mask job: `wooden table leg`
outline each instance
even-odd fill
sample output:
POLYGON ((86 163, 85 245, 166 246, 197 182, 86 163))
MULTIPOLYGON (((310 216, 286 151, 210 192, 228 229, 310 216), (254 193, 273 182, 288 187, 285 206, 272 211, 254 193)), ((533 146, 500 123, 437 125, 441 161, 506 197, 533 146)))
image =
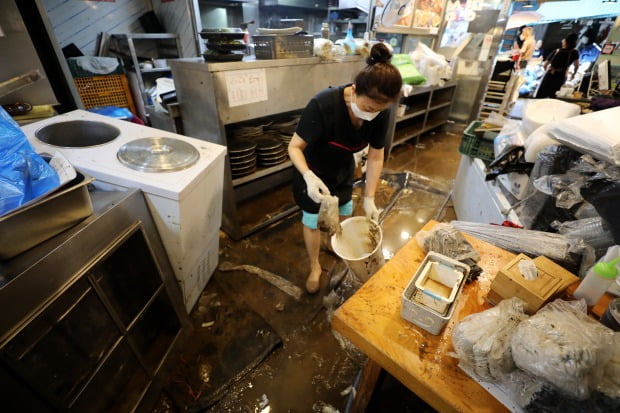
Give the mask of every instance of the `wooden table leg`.
POLYGON ((377 381, 382 370, 382 367, 371 359, 368 358, 363 368, 353 405, 350 411, 352 413, 364 413, 369 403, 376 385, 377 381))

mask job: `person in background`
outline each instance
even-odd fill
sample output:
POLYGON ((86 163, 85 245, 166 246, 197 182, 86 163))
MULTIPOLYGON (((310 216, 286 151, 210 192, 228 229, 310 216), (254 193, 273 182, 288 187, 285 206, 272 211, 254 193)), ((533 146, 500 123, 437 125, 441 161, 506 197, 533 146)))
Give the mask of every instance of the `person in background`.
POLYGON ((351 216, 353 208, 352 199, 354 164, 354 154, 369 145, 363 203, 364 212, 369 219, 378 220, 379 213, 373 199, 383 166, 384 148, 387 138, 390 106, 398 100, 401 94, 402 78, 397 68, 390 63, 391 53, 386 45, 380 43, 373 46, 367 59, 367 65, 355 77, 353 84, 325 89, 312 98, 303 111, 295 133, 290 141, 288 152, 295 169, 293 181, 293 193, 297 204, 302 211, 303 235, 310 263, 310 270, 305 287, 310 294, 319 291, 322 270, 319 260, 321 237, 318 228, 318 214, 321 201, 326 195, 336 195, 339 201, 339 215, 351 216))
POLYGON ((532 57, 537 58, 543 57, 543 44, 542 40, 537 40, 535 44, 535 49, 532 57))
POLYGON ((511 60, 514 62, 514 69, 517 70, 519 69, 518 64, 520 56, 520 51, 523 44, 522 31, 527 26, 523 25, 523 26, 519 27, 517 31, 515 36, 515 40, 512 46, 512 49, 510 53, 511 60))
POLYGON ((526 69, 528 62, 532 57, 534 53, 536 46, 536 41, 534 37, 534 32, 532 27, 524 27, 521 34, 522 44, 519 50, 519 57, 518 64, 516 69, 526 69))
POLYGON ((574 69, 570 76, 571 81, 579 66, 579 53, 575 48, 577 36, 574 32, 562 39, 562 47, 553 51, 543 65, 546 72, 542 79, 536 94, 536 98, 555 98, 557 92, 568 79, 568 68, 573 65, 574 69))

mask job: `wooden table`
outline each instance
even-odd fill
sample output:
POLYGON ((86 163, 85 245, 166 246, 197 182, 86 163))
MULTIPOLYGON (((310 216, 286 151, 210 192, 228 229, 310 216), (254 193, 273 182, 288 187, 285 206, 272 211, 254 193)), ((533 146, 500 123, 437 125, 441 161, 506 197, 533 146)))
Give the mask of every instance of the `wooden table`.
MULTIPOLYGON (((439 412, 506 412, 506 408, 457 366, 458 360, 448 355, 453 350, 451 336, 455 323, 468 315, 492 307, 484 300, 492 278, 500 268, 509 262, 516 255, 470 236, 464 236, 481 255, 480 266, 485 270, 479 280, 464 287, 453 316, 441 333, 435 336, 407 321, 400 316, 402 293, 426 254, 412 238, 397 254, 334 313, 332 326, 375 362, 439 412)), ((437 222, 431 221, 422 229, 427 230, 433 227, 437 222)))

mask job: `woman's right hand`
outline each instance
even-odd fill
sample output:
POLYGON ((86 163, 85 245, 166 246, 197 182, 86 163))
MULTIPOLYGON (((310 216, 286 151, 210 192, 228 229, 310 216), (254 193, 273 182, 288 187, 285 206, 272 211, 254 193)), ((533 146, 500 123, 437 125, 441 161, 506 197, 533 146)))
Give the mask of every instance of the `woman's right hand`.
POLYGON ((330 192, 328 188, 320 178, 315 175, 313 171, 309 170, 302 175, 306 183, 308 196, 316 203, 321 203, 322 199, 327 195, 330 195, 330 192))

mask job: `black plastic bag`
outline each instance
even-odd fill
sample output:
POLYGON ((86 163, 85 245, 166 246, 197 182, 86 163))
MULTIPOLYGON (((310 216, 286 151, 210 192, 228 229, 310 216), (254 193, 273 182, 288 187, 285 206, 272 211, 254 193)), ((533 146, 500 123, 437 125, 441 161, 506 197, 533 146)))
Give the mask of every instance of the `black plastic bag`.
POLYGON ((620 181, 604 179, 591 181, 581 189, 581 196, 594 206, 596 210, 606 223, 611 231, 615 243, 620 245, 620 181))

